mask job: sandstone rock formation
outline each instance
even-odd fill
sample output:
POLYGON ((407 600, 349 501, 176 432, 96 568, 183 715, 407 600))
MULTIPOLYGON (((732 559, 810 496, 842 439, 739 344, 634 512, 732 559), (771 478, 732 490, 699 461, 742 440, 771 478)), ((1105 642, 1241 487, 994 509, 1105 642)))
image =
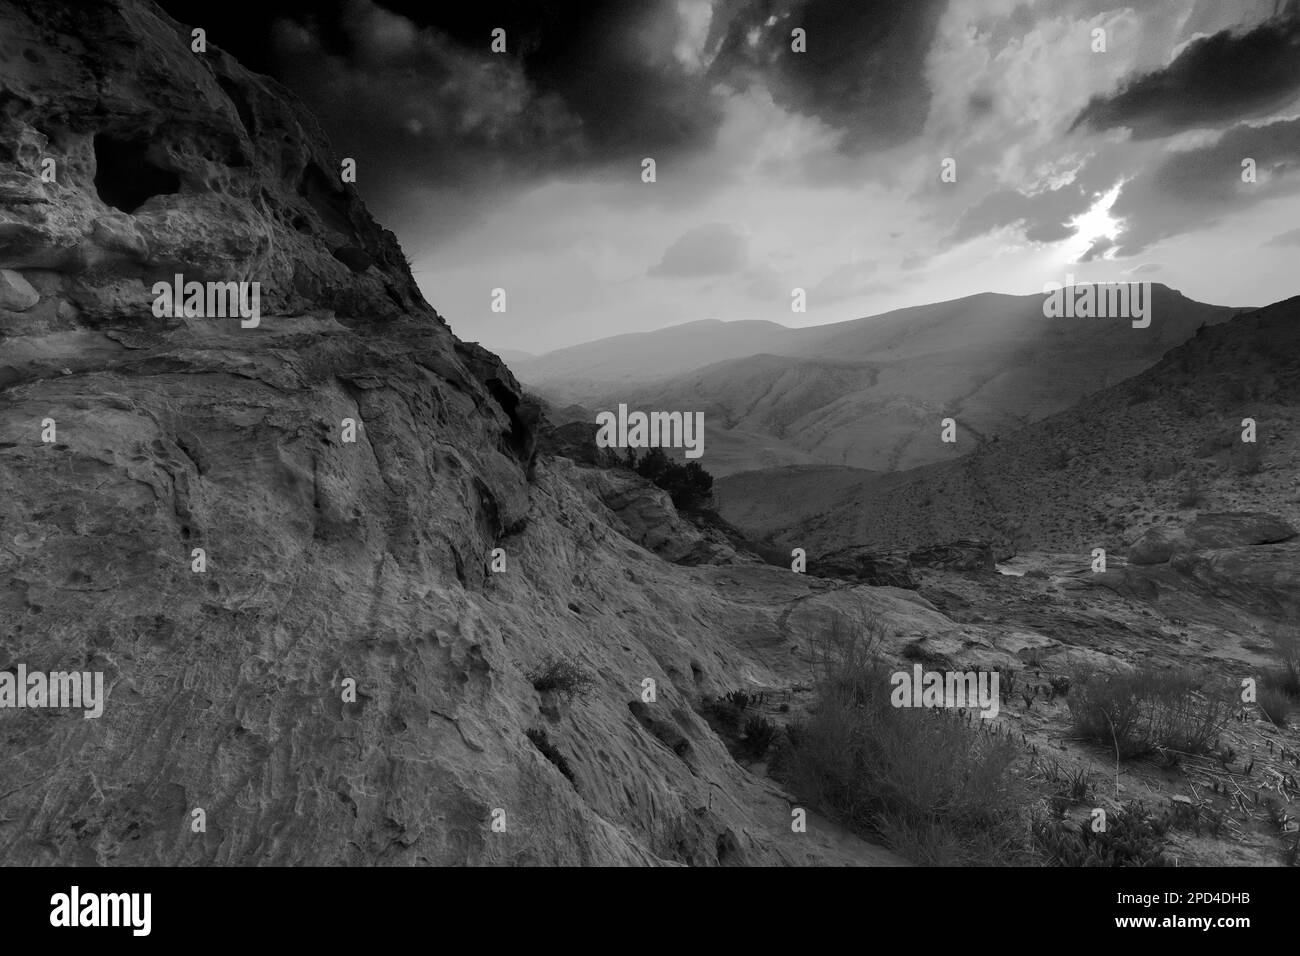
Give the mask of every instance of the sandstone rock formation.
POLYGON ((1288 523, 1276 516, 1262 513, 1205 513, 1197 516, 1191 524, 1181 529, 1157 528, 1143 534, 1129 550, 1128 559, 1131 564, 1159 564, 1170 560, 1174 555, 1186 552, 1285 542, 1295 537, 1296 532, 1288 523))
POLYGON ((856 546, 838 550, 814 559, 809 563, 808 571, 815 576, 848 579, 871 585, 915 589, 920 586, 906 553, 878 551, 865 546, 856 546))
POLYGON ((995 569, 995 560, 992 548, 988 543, 970 539, 962 539, 953 542, 933 545, 915 550, 908 555, 912 563, 919 566, 952 570, 993 573, 995 569))

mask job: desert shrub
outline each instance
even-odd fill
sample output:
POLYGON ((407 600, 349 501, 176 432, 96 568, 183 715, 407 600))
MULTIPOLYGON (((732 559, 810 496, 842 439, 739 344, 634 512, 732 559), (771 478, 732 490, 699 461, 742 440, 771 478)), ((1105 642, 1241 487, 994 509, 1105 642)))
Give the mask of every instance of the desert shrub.
POLYGON ((1072 693, 1068 701, 1075 732, 1087 739, 1101 743, 1113 743, 1122 758, 1144 752, 1145 744, 1139 730, 1141 707, 1136 683, 1121 676, 1100 676, 1080 668, 1071 679, 1072 693))
POLYGON ((1032 828, 1034 846, 1050 865, 1077 867, 1165 866, 1169 863, 1162 850, 1165 826, 1148 814, 1143 804, 1132 801, 1119 810, 1108 813, 1105 830, 1097 832, 1092 829, 1090 818, 1076 822, 1043 817, 1034 820, 1032 828))
POLYGON ((801 797, 858 832, 879 835, 897 851, 917 863, 943 865, 1017 863, 1028 850, 1021 818, 1028 803, 1028 789, 1010 772, 1020 750, 1013 741, 945 710, 897 708, 890 703, 892 667, 873 654, 883 630, 872 620, 853 627, 841 620, 825 636, 816 654, 816 708, 808 719, 791 725, 771 764, 773 773, 801 797))
POLYGON ((741 721, 741 712, 723 699, 707 698, 703 701, 702 713, 706 720, 715 731, 721 735, 734 735, 738 733, 741 721))
POLYGON ((630 448, 627 452, 627 464, 637 473, 669 493, 675 507, 684 510, 696 510, 710 501, 714 477, 695 461, 689 461, 684 464, 671 459, 659 448, 650 448, 639 460, 630 448))
POLYGON ((1271 639, 1281 658, 1281 665, 1265 673, 1266 684, 1286 694, 1294 700, 1300 699, 1300 635, 1293 631, 1279 631, 1274 633, 1271 639))
POLYGON ((1293 659, 1284 659, 1280 666, 1265 671, 1264 678, 1264 685, 1293 699, 1300 699, 1300 661, 1293 659))
POLYGON ((770 720, 760 715, 752 715, 745 721, 742 742, 746 750, 755 757, 763 757, 769 749, 776 733, 776 727, 770 720))
POLYGON ((1277 726, 1286 726, 1294 705, 1293 697, 1278 687, 1265 683, 1260 689, 1257 702, 1261 711, 1267 719, 1277 726))
POLYGON ((725 702, 740 711, 744 711, 750 706, 757 703, 757 697, 743 690, 737 690, 726 693, 723 698, 725 702))
POLYGON ((1215 691, 1199 693, 1201 679, 1187 671, 1142 668, 1126 673, 1105 673, 1081 668, 1073 674, 1068 701, 1075 731, 1085 738, 1114 749, 1120 758, 1130 758, 1161 749, 1191 754, 1204 753, 1227 724, 1232 714, 1231 700, 1226 694, 1215 691))
POLYGON ((554 655, 525 674, 536 691, 542 692, 555 691, 561 693, 570 701, 577 697, 586 697, 595 681, 580 665, 554 655))
POLYGON ((576 783, 572 770, 566 759, 558 749, 550 740, 545 730, 540 728, 532 728, 526 731, 526 736, 544 757, 549 761, 572 783, 576 783))
POLYGON ((702 709, 704 715, 714 729, 726 734, 736 734, 740 729, 747 709, 761 704, 766 698, 765 693, 751 694, 742 689, 728 692, 720 698, 704 698, 702 709))

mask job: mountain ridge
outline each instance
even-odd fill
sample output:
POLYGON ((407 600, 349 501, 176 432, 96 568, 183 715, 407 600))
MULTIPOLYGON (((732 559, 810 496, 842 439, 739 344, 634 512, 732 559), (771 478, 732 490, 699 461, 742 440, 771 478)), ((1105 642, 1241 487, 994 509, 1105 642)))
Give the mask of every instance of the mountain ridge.
POLYGON ((1300 328, 1300 295, 1203 329, 1191 339, 1169 351, 1156 365, 1086 398, 1082 402, 989 443, 967 443, 961 458, 888 475, 836 476, 837 498, 827 503, 817 496, 817 468, 738 474, 717 482, 723 517, 745 530, 783 542, 803 541, 826 550, 867 542, 882 547, 914 547, 962 537, 981 537, 1012 551, 1018 547, 1078 550, 1092 544, 1123 550, 1137 535, 1180 516, 1178 484, 1201 483, 1215 508, 1274 512, 1294 522, 1300 515, 1284 477, 1300 466, 1300 439, 1293 409, 1300 401, 1294 329, 1300 328), (820 513, 790 514, 791 489, 801 482, 811 487, 805 498, 819 502, 820 513), (1251 447, 1232 439, 1243 418, 1255 417, 1258 441, 1251 447), (1131 480, 1133 489, 1150 484, 1156 493, 1126 494, 1120 478, 1131 480), (1114 528, 1115 510, 1141 511, 1114 528), (780 506, 764 504, 764 486, 781 500, 780 506), (1253 469, 1239 476, 1237 467, 1253 469))
MULTIPOLYGON (((1162 285, 1152 284, 1152 326, 1134 329, 1125 318, 1050 319, 1043 316, 1043 297, 985 293, 831 325, 797 329, 774 350, 771 343, 732 340, 729 348, 749 353, 708 363, 699 351, 679 346, 699 367, 662 376, 649 355, 618 354, 616 368, 636 368, 639 381, 626 374, 617 382, 599 381, 600 370, 587 355, 582 376, 549 381, 530 378, 529 365, 519 371, 528 389, 556 405, 576 404, 588 409, 616 406, 704 411, 707 444, 726 452, 704 464, 718 476, 774 465, 816 462, 887 472, 954 457, 955 449, 937 440, 940 420, 951 417, 973 433, 989 438, 1069 406, 1081 397, 1137 373, 1204 325, 1222 322, 1241 310, 1195 302, 1162 285)), ((607 348, 621 349, 617 340, 607 340, 607 348)))

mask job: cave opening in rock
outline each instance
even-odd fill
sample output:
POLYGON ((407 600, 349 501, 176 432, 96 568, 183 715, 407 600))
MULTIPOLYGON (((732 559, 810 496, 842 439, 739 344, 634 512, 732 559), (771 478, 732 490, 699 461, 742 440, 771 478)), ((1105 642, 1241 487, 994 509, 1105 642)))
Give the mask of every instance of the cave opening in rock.
POLYGON ((94 183, 99 198, 107 204, 131 214, 152 196, 179 193, 180 177, 176 172, 162 168, 148 158, 149 142, 142 139, 121 138, 100 132, 94 136, 94 149, 96 157, 96 172, 94 183))

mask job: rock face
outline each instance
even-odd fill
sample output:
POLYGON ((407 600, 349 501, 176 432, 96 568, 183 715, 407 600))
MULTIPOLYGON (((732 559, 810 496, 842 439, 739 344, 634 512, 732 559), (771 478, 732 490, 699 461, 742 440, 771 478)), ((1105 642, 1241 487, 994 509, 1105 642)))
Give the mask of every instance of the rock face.
POLYGON ((995 559, 992 548, 988 543, 970 539, 962 539, 951 543, 935 545, 912 551, 909 555, 910 562, 919 566, 952 570, 994 573, 996 566, 995 559))
POLYGON ((1132 546, 1128 555, 1129 562, 1137 565, 1165 563, 1175 555, 1190 552, 1285 542, 1295 537, 1296 532, 1287 522, 1276 516, 1262 513, 1208 513, 1199 515, 1194 522, 1182 529, 1154 529, 1140 537, 1132 546))
POLYGON ((15 312, 24 312, 39 302, 40 296, 27 280, 20 273, 6 269, 0 271, 0 309, 15 312))
POLYGON ((1292 622, 1300 621, 1300 546, 1295 542, 1196 552, 1176 555, 1169 562, 1170 568, 1200 585, 1210 594, 1260 614, 1282 618, 1292 622))
MULTIPOLYGON (((51 4, 31 13, 4 10, 2 63, 7 105, 0 118, 0 259, 52 299, 71 302, 85 321, 101 325, 114 319, 139 318, 153 283, 181 271, 188 281, 260 281, 263 312, 283 315, 327 306, 351 316, 393 316, 425 308, 393 236, 373 223, 352 187, 341 182, 340 158, 331 154, 317 125, 281 86, 252 74, 215 47, 202 54, 191 53, 189 30, 143 2, 91 4, 51 4), (54 42, 60 37, 93 38, 84 51, 54 42)), ((55 315, 55 300, 27 321, 65 332, 74 326, 55 315)))
POLYGON ((946 629, 950 622, 882 590, 829 588, 804 576, 752 564, 680 566, 658 556, 729 561, 735 553, 672 517, 670 505, 603 473, 536 452, 538 413, 494 354, 458 340, 421 298, 393 238, 370 220, 317 129, 286 92, 216 51, 190 53, 189 31, 146 2, 48 4, 0 7, 0 268, 5 268, 0 330, 0 669, 101 671, 107 694, 102 717, 83 720, 80 710, 0 709, 0 828, 7 864, 392 864, 889 863, 897 858, 812 816, 807 834, 791 833, 789 796, 738 766, 695 710, 703 696, 754 684, 774 687, 834 613, 870 611, 900 628, 946 629), (254 329, 232 319, 154 317, 149 289, 179 271, 188 279, 262 282, 262 320, 254 329), (526 672, 552 656, 578 663, 596 679, 590 696, 562 704, 535 691, 526 672), (570 781, 527 736, 541 728, 572 770, 570 781), (656 701, 642 701, 644 679, 656 681, 656 701))
POLYGON ((913 571, 912 565, 906 554, 873 550, 866 547, 852 547, 833 552, 815 559, 809 562, 808 572, 814 576, 847 579, 874 586, 883 586, 915 589, 919 587, 919 582, 913 571))
POLYGON ((898 550, 876 550, 863 546, 845 548, 817 558, 809 563, 809 573, 819 576, 841 578, 875 586, 887 586, 915 589, 921 585, 914 569, 924 567, 953 571, 995 572, 995 560, 990 544, 974 540, 964 539, 949 543, 930 546, 909 552, 898 550))
POLYGON ((578 462, 594 465, 598 463, 600 450, 595 442, 598 428, 593 422, 579 421, 571 421, 543 430, 539 435, 539 447, 547 454, 565 457, 578 462))

